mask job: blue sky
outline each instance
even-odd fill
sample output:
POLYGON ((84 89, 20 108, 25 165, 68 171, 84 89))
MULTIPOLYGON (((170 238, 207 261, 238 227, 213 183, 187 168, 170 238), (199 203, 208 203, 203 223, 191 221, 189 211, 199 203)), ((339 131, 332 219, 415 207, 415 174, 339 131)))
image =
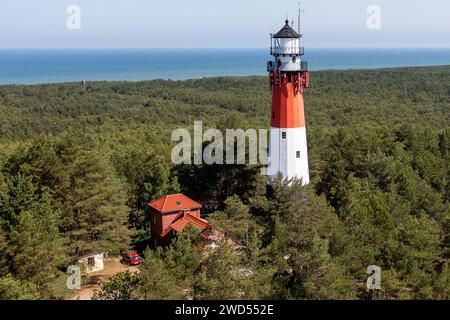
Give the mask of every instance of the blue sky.
MULTIPOLYGON (((280 29, 286 16, 296 21, 297 11, 297 1, 273 0, 123 0, 0 0, 0 48, 147 48, 160 47, 164 48, 209 47, 268 47, 269 33, 280 29), (70 4, 77 4, 81 10, 81 30, 68 30, 66 26, 67 15, 66 10, 70 4)), ((450 0, 339 0, 305 0, 301 2, 305 12, 303 16, 303 45, 310 47, 450 47, 450 0), (381 30, 368 30, 366 23, 368 16, 366 11, 369 6, 375 4, 381 8, 381 30)))

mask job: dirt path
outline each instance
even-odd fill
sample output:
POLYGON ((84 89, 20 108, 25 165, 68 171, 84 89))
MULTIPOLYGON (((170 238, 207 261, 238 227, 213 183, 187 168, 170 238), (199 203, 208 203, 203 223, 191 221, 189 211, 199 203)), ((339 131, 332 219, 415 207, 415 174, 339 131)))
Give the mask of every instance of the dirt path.
POLYGON ((126 265, 121 263, 120 257, 111 257, 105 261, 103 270, 89 274, 81 289, 77 291, 75 295, 67 299, 70 300, 91 300, 94 290, 100 287, 100 283, 104 282, 117 273, 127 271, 134 272, 138 271, 138 267, 126 265))

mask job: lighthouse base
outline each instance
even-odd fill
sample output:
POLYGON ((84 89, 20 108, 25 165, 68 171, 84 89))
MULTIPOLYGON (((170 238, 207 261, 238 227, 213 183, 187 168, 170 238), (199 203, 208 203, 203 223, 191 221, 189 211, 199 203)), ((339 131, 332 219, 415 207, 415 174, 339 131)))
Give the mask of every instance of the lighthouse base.
POLYGON ((283 178, 288 180, 295 179, 301 180, 303 185, 309 184, 309 172, 307 146, 306 130, 304 126, 299 128, 271 128, 270 134, 269 161, 267 174, 275 178, 280 173, 282 174, 283 178))

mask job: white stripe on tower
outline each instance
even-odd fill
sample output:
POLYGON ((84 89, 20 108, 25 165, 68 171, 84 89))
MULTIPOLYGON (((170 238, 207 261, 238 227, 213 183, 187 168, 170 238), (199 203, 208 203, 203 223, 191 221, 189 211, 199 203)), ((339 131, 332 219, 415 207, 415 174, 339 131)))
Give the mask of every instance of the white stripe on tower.
POLYGON ((293 128, 274 128, 272 127, 270 131, 269 163, 268 174, 274 177, 281 173, 284 178, 291 179, 295 178, 301 180, 304 185, 309 184, 309 170, 306 131, 305 127, 293 128), (285 133, 286 139, 283 138, 283 131, 285 133))

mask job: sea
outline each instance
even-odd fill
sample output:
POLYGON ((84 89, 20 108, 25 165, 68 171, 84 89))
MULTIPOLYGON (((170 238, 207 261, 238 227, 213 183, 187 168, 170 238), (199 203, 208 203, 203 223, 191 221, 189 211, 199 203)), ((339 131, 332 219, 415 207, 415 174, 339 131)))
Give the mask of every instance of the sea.
MULTIPOLYGON (((182 80, 208 77, 266 75, 266 63, 270 58, 268 49, 1 49, 0 54, 0 84, 30 84, 90 81, 117 80, 136 81, 158 79, 182 80)), ((306 48, 304 59, 308 62, 310 71, 325 70, 366 69, 417 66, 427 66, 450 65, 450 48, 446 49, 379 48, 375 49, 371 48, 358 49, 306 48)))

